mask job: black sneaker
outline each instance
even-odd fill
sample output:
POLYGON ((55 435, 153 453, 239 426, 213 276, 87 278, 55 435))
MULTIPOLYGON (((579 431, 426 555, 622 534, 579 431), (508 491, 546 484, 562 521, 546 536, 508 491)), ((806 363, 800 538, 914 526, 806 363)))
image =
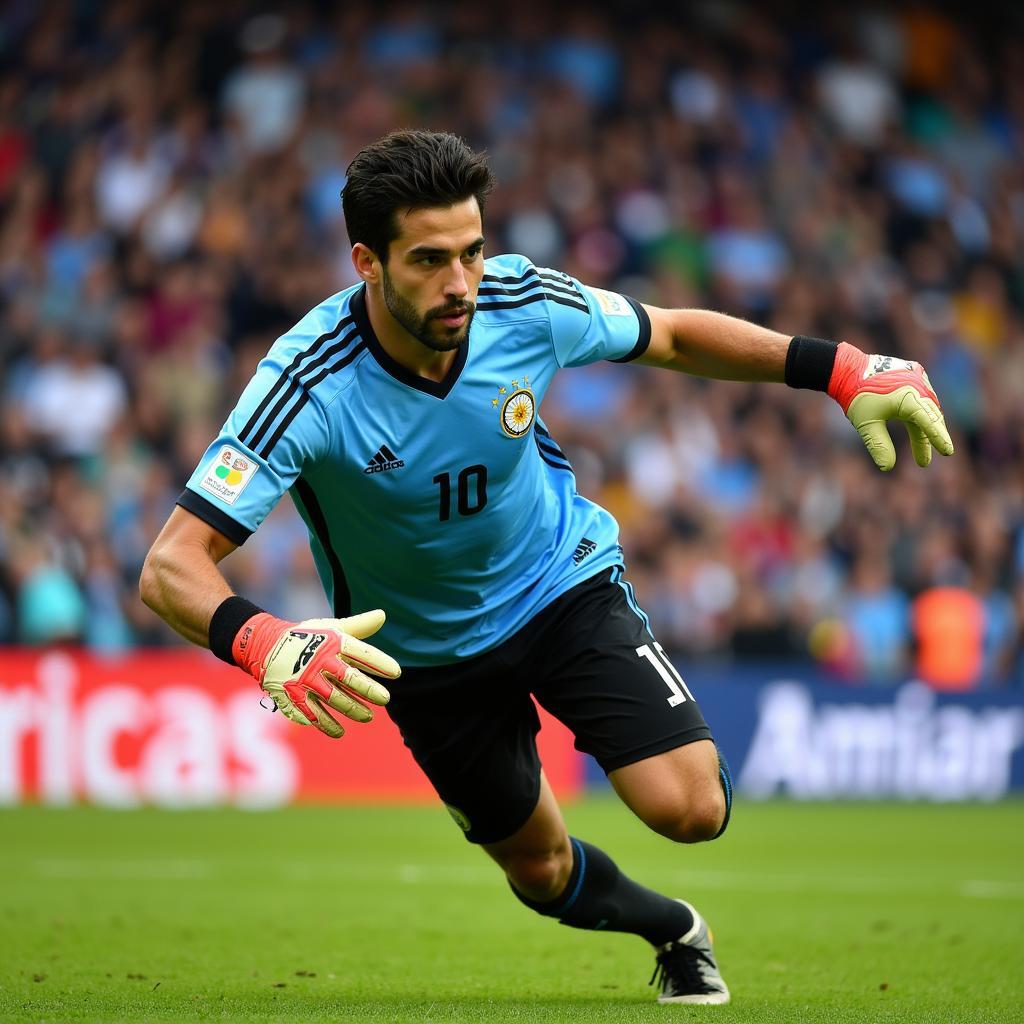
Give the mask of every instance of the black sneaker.
POLYGON ((712 948, 712 937, 705 921, 691 905, 679 900, 693 912, 694 926, 679 939, 657 948, 656 967, 649 984, 660 982, 661 992, 657 999, 659 1003, 712 1004, 727 1004, 730 999, 730 993, 719 972, 712 948))

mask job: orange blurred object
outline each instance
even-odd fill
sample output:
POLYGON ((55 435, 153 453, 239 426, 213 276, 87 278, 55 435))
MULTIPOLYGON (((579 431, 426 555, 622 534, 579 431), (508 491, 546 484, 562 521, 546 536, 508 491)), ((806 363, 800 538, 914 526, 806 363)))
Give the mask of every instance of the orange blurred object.
POLYGON ((982 673, 985 620, 984 607, 979 597, 969 590, 957 587, 936 587, 925 591, 914 600, 912 607, 912 626, 917 644, 915 667, 918 677, 936 690, 961 691, 975 688, 982 673))

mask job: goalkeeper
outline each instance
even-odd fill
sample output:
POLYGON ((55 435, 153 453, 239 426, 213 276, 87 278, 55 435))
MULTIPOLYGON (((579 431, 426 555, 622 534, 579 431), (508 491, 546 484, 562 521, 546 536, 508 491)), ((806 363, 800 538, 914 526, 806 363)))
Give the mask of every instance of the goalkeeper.
POLYGON ((729 998, 703 917, 687 902, 654 892, 626 876, 598 846, 569 835, 537 758, 535 699, 573 730, 578 748, 596 757, 622 801, 652 829, 681 844, 713 839, 726 830, 732 783, 692 692, 663 651, 625 576, 616 523, 607 511, 578 494, 571 466, 539 414, 555 372, 601 360, 641 363, 719 379, 776 382, 828 392, 859 430, 876 465, 887 472, 896 460, 886 421, 904 421, 918 465, 954 451, 934 393, 920 365, 813 338, 791 338, 715 312, 654 308, 510 255, 485 259, 482 214, 493 177, 483 158, 449 133, 400 131, 362 149, 350 166, 342 200, 359 284, 326 299, 272 346, 192 477, 147 558, 140 585, 144 601, 184 636, 248 671, 288 718, 339 738, 342 719, 367 723, 384 704, 457 825, 501 867, 515 896, 529 909, 576 928, 637 934, 654 946, 660 1002, 725 1003, 729 998), (250 536, 287 490, 306 524, 316 565, 335 617, 292 624, 232 593, 217 564, 250 536))

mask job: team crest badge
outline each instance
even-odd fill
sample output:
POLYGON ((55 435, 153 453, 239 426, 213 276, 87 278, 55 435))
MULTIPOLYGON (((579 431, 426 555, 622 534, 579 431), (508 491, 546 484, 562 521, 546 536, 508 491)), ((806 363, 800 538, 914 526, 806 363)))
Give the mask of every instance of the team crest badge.
POLYGON ((521 380, 516 379, 511 382, 511 390, 503 386, 498 388, 499 397, 492 400, 492 407, 499 409, 501 428, 508 437, 517 438, 524 436, 533 424, 536 414, 536 401, 527 376, 521 380))

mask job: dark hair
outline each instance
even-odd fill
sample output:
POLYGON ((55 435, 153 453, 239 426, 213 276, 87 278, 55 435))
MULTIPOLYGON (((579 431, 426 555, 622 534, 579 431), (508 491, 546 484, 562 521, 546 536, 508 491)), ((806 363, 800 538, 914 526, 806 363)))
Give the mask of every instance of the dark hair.
POLYGON ((396 213, 433 207, 448 207, 475 196, 482 211, 495 180, 483 153, 476 153, 458 136, 445 132, 414 130, 393 131, 359 152, 348 166, 346 183, 341 194, 346 225, 351 244, 362 243, 371 250, 386 264, 389 245, 399 234, 396 213))

